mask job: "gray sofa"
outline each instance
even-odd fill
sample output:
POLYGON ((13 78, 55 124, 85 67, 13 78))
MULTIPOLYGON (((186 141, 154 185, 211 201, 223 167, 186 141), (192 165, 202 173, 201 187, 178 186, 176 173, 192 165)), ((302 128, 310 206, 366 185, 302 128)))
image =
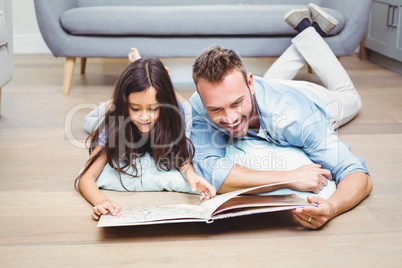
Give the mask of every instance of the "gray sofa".
POLYGON ((69 93, 74 66, 76 58, 82 58, 81 73, 85 72, 86 57, 126 57, 131 46, 138 48, 142 55, 152 55, 158 57, 194 57, 207 47, 216 44, 236 50, 242 57, 277 57, 290 45, 291 39, 297 33, 283 21, 284 13, 293 8, 305 8, 309 2, 313 2, 327 9, 340 23, 334 31, 325 39, 334 52, 339 57, 352 55, 357 48, 365 32, 372 0, 206 0, 114 0, 34 0, 38 23, 44 40, 55 57, 66 57, 64 87, 64 95, 69 93))
POLYGON ((13 73, 13 49, 12 26, 12 11, 11 0, 0 0, 0 115, 1 113, 1 98, 2 88, 12 79, 13 73))

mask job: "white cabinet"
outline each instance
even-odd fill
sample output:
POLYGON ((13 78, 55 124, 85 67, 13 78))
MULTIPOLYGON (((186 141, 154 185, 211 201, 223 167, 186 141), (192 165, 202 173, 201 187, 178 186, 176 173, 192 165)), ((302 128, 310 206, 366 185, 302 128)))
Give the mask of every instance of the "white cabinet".
POLYGON ((398 62, 402 62, 402 0, 373 0, 372 7, 370 15, 369 22, 365 43, 365 47, 374 52, 378 53, 398 62))

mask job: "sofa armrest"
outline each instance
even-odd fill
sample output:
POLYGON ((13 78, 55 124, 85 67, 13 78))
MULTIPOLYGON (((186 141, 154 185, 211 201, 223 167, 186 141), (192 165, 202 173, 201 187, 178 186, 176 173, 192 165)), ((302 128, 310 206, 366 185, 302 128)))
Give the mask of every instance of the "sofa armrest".
POLYGON ((5 0, 4 3, 4 10, 5 12, 8 29, 8 45, 7 45, 10 56, 11 61, 9 62, 11 63, 10 66, 11 70, 13 70, 13 57, 14 53, 13 36, 13 27, 12 8, 12 1, 10 0, 5 0))
POLYGON ((12 0, 0 0, 0 9, 2 12, 2 19, 1 23, 5 23, 0 28, 6 30, 6 35, 2 35, 5 39, 1 40, 0 45, 1 50, 0 53, 0 89, 11 80, 14 72, 14 62, 13 35, 12 4, 12 0))
POLYGON ((343 48, 343 51, 338 51, 337 54, 341 54, 345 56, 348 56, 353 54, 360 43, 366 31, 368 23, 369 18, 369 14, 371 9, 372 0, 357 0, 359 1, 341 0, 336 1, 330 0, 322 0, 322 7, 330 8, 338 11, 342 13, 346 18, 346 23, 344 28, 339 34, 335 36, 327 37, 326 39, 328 43, 335 42, 341 47, 343 48), (344 40, 348 40, 348 42, 344 42, 344 40))
POLYGON ((68 10, 74 8, 78 7, 76 0, 35 0, 34 1, 36 16, 39 28, 45 42, 51 51, 53 55, 57 57, 61 54, 59 50, 61 46, 57 45, 55 42, 59 43, 63 41, 67 36, 60 23, 60 18, 63 13, 68 10))

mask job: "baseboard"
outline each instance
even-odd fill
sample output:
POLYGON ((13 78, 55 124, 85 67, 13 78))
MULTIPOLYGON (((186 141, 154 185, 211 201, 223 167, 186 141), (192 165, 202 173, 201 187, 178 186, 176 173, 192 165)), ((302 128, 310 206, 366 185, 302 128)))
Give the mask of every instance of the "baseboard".
POLYGON ((13 36, 14 46, 14 54, 49 54, 51 53, 49 49, 43 39, 41 35, 15 35, 13 36))
POLYGON ((396 60, 385 56, 381 54, 371 50, 368 50, 368 58, 370 61, 380 65, 397 73, 402 75, 402 62, 396 60))

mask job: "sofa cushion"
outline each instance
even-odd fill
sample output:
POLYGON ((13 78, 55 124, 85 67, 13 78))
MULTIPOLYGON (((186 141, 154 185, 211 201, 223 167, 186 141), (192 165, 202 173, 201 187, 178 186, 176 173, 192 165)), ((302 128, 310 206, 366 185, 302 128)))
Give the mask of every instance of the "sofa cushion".
MULTIPOLYGON (((106 0, 76 0, 77 6, 80 7, 107 6, 171 6, 194 5, 224 5, 228 4, 233 5, 240 4, 244 4, 246 1, 242 0, 190 0, 192 1, 184 0, 112 0, 114 1, 106 0)), ((322 0, 247 0, 248 5, 270 5, 281 4, 304 5, 305 7, 310 3, 314 3, 321 6, 322 0)))
MULTIPOLYGON (((295 31, 284 22, 283 17, 286 12, 293 8, 305 8, 305 6, 291 5, 220 5, 206 6, 161 6, 157 7, 151 6, 111 6, 85 7, 72 9, 64 13, 61 18, 62 27, 69 33, 75 35, 105 35, 128 36, 132 35, 155 36, 171 36, 206 35, 210 36, 219 35, 255 35, 259 36, 286 35, 296 35, 295 31)), ((345 23, 345 17, 338 11, 327 9, 340 23, 330 34, 335 34, 341 31, 345 23)))
POLYGON ((5 45, 8 41, 8 31, 5 16, 4 12, 1 9, 0 11, 0 46, 5 45))

